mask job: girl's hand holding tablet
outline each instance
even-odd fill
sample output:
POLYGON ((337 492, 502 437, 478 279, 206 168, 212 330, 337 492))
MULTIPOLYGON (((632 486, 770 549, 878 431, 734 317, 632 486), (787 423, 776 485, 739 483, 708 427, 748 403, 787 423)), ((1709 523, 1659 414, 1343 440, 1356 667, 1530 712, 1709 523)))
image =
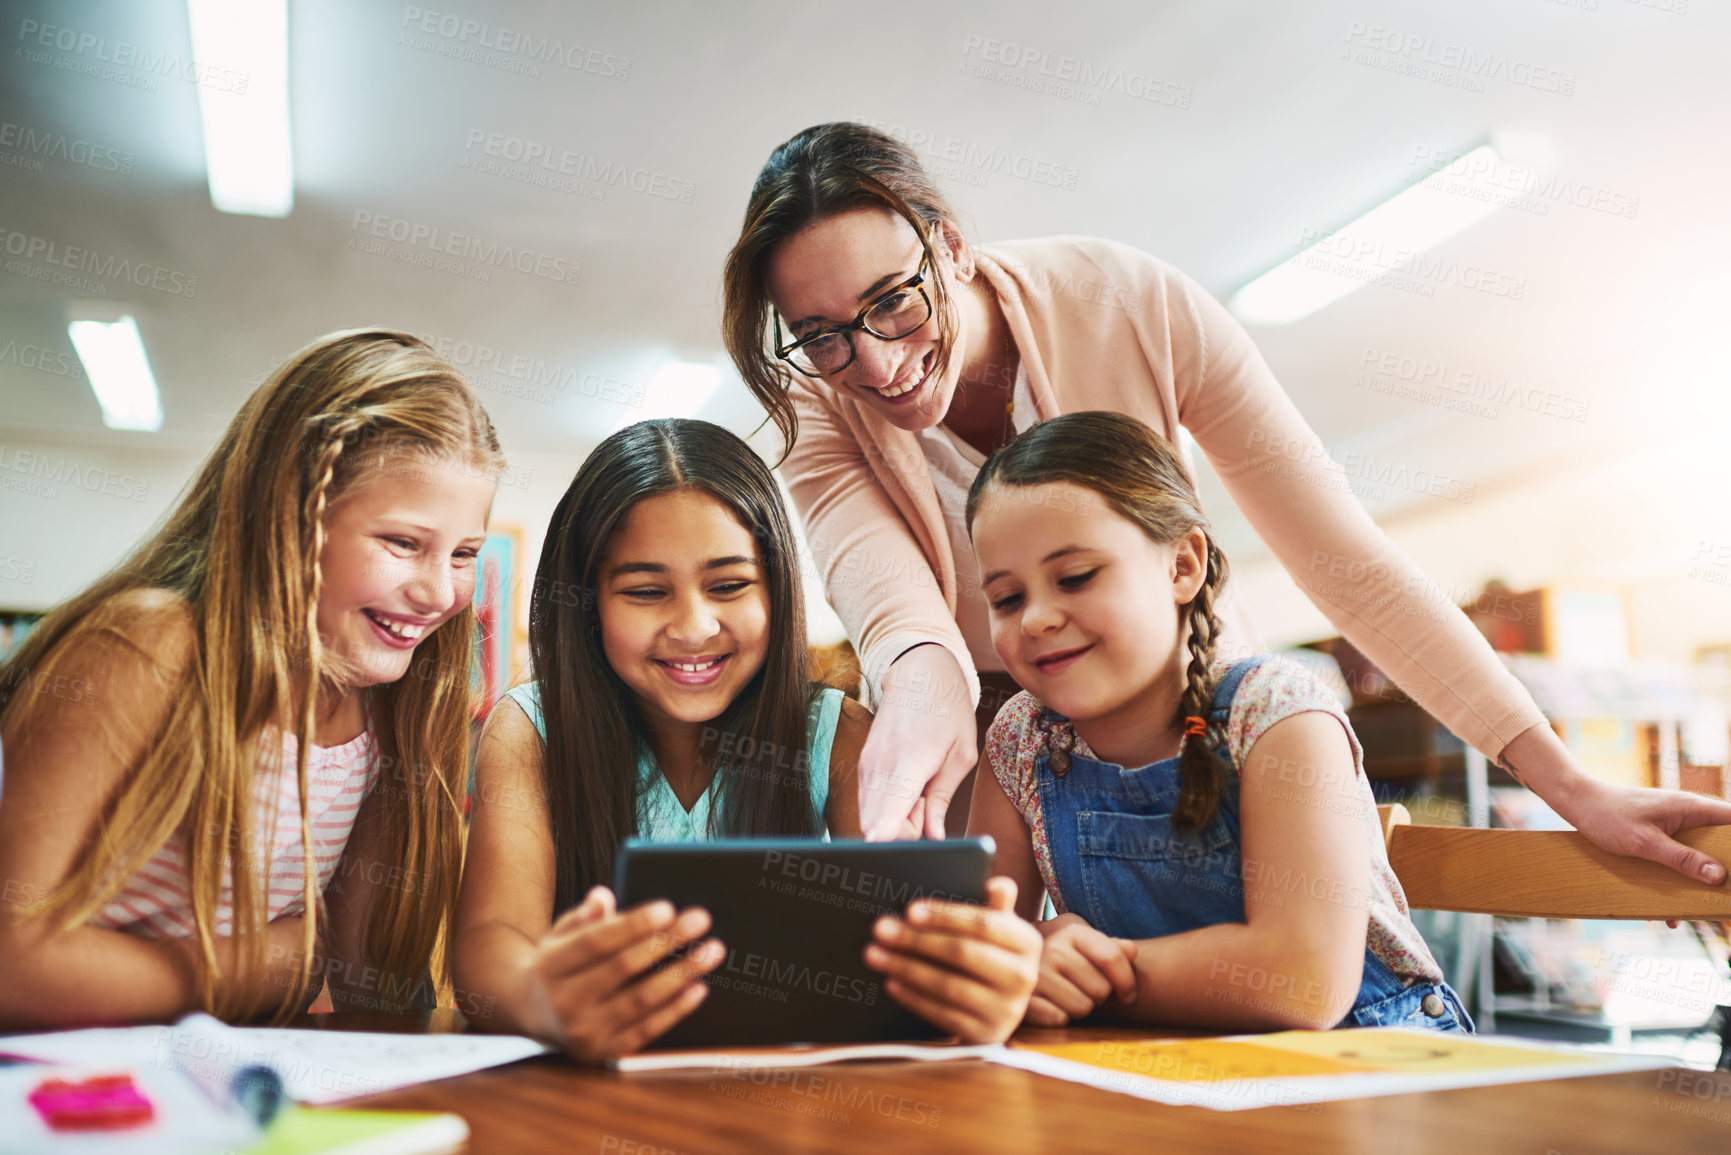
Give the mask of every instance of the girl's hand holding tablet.
POLYGON ((709 991, 702 978, 725 958, 725 949, 718 940, 710 939, 652 974, 654 966, 702 937, 710 927, 709 914, 697 906, 677 913, 669 902, 652 902, 619 914, 611 889, 591 888, 581 903, 561 916, 541 939, 526 970, 527 994, 539 1037, 556 1040, 576 1059, 592 1063, 637 1050, 661 1035, 701 1004, 709 991))
POLYGON ((882 918, 874 925, 874 940, 865 951, 866 963, 886 975, 884 990, 901 1005, 970 1044, 1003 1042, 1021 1021, 1040 973, 1041 933, 1015 913, 1016 883, 1001 875, 987 881, 987 906, 926 900, 911 903, 902 919, 882 918))

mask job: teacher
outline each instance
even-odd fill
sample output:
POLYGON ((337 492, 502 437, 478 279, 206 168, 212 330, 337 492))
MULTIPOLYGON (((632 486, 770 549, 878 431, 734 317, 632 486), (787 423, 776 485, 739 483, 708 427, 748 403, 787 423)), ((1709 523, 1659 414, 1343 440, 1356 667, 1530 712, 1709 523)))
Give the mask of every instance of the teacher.
MULTIPOLYGON (((875 722, 859 761, 862 823, 868 837, 891 837, 910 816, 930 837, 942 837, 952 798, 977 761, 985 724, 1014 689, 994 651, 962 505, 983 460, 1028 425, 1070 411, 1108 409, 1135 416, 1177 443, 1187 429, 1263 541, 1327 618, 1415 701, 1537 793, 1602 849, 1655 860, 1713 885, 1724 881, 1724 866, 1669 837, 1686 826, 1731 823, 1731 803, 1675 791, 1609 786, 1582 773, 1529 696, 1467 619, 1374 524, 1241 327, 1208 293, 1175 268, 1124 244, 1081 236, 970 246, 954 210, 910 150, 886 134, 855 123, 809 127, 776 149, 758 176, 725 271, 724 337, 739 372, 786 438, 785 472, 832 602, 858 649, 875 722)), ((1255 650, 1252 631, 1226 597, 1222 658, 1255 650)))

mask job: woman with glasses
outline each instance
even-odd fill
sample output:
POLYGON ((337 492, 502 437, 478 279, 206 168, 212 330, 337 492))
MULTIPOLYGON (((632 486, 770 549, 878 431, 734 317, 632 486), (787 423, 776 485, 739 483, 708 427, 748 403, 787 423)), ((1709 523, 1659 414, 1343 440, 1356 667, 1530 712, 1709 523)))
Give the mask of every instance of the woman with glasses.
MULTIPOLYGON (((961 234, 956 213, 907 147, 862 124, 832 123, 805 129, 775 150, 757 178, 725 274, 724 336, 739 372, 786 437, 784 469, 834 606, 858 649, 876 720, 859 762, 862 828, 881 837, 922 809, 927 835, 938 838, 996 707, 1016 691, 996 658, 962 506, 984 459, 1029 424, 1075 410, 1112 410, 1136 416, 1176 443, 1187 429, 1264 542, 1345 637, 1455 733, 1501 763, 1603 849, 1650 858, 1715 885, 1726 878, 1721 865, 1669 837, 1684 826, 1731 822, 1731 804, 1676 792, 1608 786, 1586 776, 1470 622, 1373 523, 1243 330, 1203 288, 1154 257, 1110 240, 1070 236, 973 246, 961 234)), ((1225 624, 1222 661, 1254 653, 1253 635, 1228 594, 1218 607, 1225 624)))

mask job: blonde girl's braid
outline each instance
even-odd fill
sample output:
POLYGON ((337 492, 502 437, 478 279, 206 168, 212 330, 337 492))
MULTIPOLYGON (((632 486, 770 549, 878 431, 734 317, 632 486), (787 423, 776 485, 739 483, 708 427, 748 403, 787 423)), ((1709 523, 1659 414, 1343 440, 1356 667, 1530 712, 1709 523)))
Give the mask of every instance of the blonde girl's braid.
MULTIPOLYGON (((320 558, 325 540, 324 520, 328 507, 328 494, 348 438, 367 424, 369 417, 362 412, 352 412, 333 419, 328 416, 313 419, 313 425, 323 427, 322 438, 312 462, 312 481, 303 510, 304 525, 310 539, 307 557, 307 601, 305 606, 306 650, 302 660, 301 709, 297 727, 296 764, 303 862, 303 908, 302 957, 310 962, 315 953, 317 922, 322 913, 318 905, 317 874, 311 848, 309 797, 309 760, 324 663, 323 647, 317 620, 323 580, 320 558)), ((288 1004, 298 1004, 304 997, 310 981, 310 967, 300 967, 288 1004)))
POLYGON ((1173 822, 1180 831, 1196 831, 1212 819, 1218 805, 1222 788, 1221 770, 1212 750, 1223 737, 1209 720, 1215 683, 1212 672, 1220 625, 1213 608, 1226 574, 1225 558, 1210 538, 1206 538, 1205 581, 1184 610, 1188 628, 1186 644, 1190 657, 1185 676, 1185 687, 1178 707, 1176 723, 1186 731, 1180 754, 1181 786, 1173 822), (1190 719, 1201 719, 1203 724, 1197 727, 1190 719))

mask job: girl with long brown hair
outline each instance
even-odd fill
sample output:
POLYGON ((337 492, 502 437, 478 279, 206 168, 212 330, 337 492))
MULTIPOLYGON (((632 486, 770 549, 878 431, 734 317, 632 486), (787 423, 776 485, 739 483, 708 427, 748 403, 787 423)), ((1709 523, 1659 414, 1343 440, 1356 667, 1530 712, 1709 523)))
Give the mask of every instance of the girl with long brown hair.
MULTIPOLYGON (((491 714, 478 751, 477 787, 459 911, 455 961, 457 987, 494 1008, 481 1024, 545 1037, 586 1062, 637 1050, 691 1012, 708 992, 703 977, 726 958, 724 944, 706 937, 708 914, 656 902, 621 913, 608 886, 621 840, 690 841, 716 837, 859 836, 854 766, 871 720, 864 708, 809 680, 796 538, 769 467, 739 437, 704 421, 669 419, 637 423, 606 438, 584 463, 553 514, 531 596, 530 647, 536 682, 513 688, 491 714)), ((1018 1023, 1032 987, 1039 937, 1011 912, 1015 888, 994 878, 988 909, 937 902, 914 903, 904 920, 882 920, 865 960, 884 974, 888 996, 966 1039, 1000 1041, 1018 1023)))
POLYGON ((199 1007, 231 1019, 294 1013, 325 980, 339 1009, 426 1003, 460 870, 460 796, 466 776, 474 571, 503 457, 491 423, 471 388, 418 338, 388 329, 332 333, 296 353, 250 396, 163 525, 105 577, 50 613, 0 671, 0 732, 7 763, 0 801, 0 868, 9 899, 0 909, 0 1027, 160 1019, 199 1007))
POLYGON ((976 778, 969 830, 996 839, 998 868, 1017 882, 1020 912, 1032 919, 1048 893, 1061 913, 1039 925, 1045 944, 1029 1022, 1055 1027, 1105 1008, 1118 1016, 1223 1029, 1329 1028, 1339 1025, 1399 1025, 1471 1031, 1470 1019, 1413 924, 1386 855, 1375 803, 1351 726, 1332 692, 1304 668, 1267 656, 1218 662, 1216 600, 1228 573, 1181 458, 1163 438, 1131 416, 1079 411, 1037 425, 989 458, 969 492, 967 508, 997 653, 1024 691, 1004 705, 988 732, 983 772, 976 778))
MULTIPOLYGON (((1714 885, 1727 877, 1722 865, 1670 837, 1681 827, 1731 822, 1731 803, 1694 794, 1607 785, 1583 774, 1534 703, 1474 628, 1370 519, 1241 326, 1200 285, 1155 257, 1115 241, 1070 235, 975 246, 965 237, 960 216, 908 146, 864 124, 831 122, 802 130, 776 148, 756 178, 724 276, 724 337, 736 367, 788 440, 783 468, 831 600, 860 654, 875 725, 860 762, 863 825, 874 836, 888 836, 922 797, 927 834, 942 837, 949 801, 974 766, 982 728, 1016 687, 994 653, 961 507, 984 458, 1023 428, 1065 412, 1105 409, 1135 416, 1177 444, 1187 429, 1259 536, 1341 633, 1449 729, 1511 771, 1602 848, 1653 859, 1714 885)), ((1225 652, 1255 653, 1254 631, 1226 586, 1217 607, 1225 652)))

